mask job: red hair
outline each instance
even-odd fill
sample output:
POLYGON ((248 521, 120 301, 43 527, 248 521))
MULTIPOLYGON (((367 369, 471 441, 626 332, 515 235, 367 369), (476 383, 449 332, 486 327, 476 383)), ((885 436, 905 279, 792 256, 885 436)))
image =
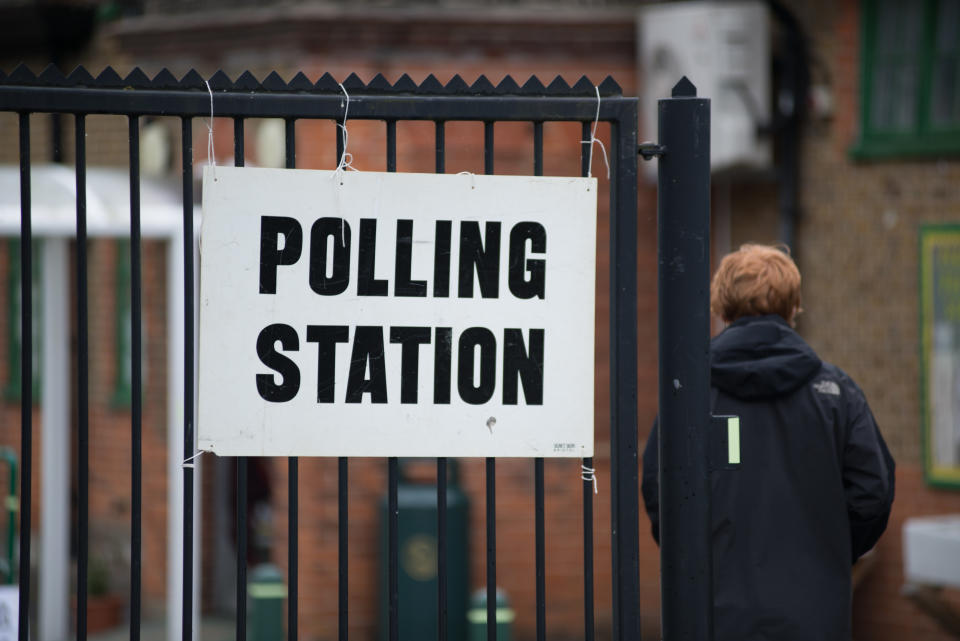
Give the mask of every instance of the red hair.
POLYGON ((711 311, 727 322, 732 322, 744 316, 776 314, 791 322, 800 309, 800 294, 801 276, 785 245, 775 246, 753 244, 744 244, 736 251, 724 256, 711 282, 711 311))

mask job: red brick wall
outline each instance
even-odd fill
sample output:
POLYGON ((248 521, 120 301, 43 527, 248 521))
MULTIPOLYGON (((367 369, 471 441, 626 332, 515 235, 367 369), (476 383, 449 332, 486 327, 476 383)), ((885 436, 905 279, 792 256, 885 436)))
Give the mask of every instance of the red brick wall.
MULTIPOLYGON (((921 476, 917 340, 916 237, 919 223, 960 219, 960 163, 948 160, 853 162, 847 153, 859 130, 859 2, 790 2, 809 38, 816 82, 827 85, 835 101, 832 117, 807 123, 804 134, 797 258, 804 273, 804 308, 799 328, 823 357, 846 369, 864 388, 898 463, 898 496, 890 528, 878 547, 877 562, 855 595, 854 628, 857 639, 944 638, 899 592, 903 580, 900 530, 906 517, 960 510, 960 493, 927 488, 921 476)), ((206 76, 222 66, 232 78, 248 67, 261 79, 274 68, 288 79, 300 68, 313 80, 326 70, 339 79, 354 71, 367 81, 378 71, 393 81, 404 71, 418 81, 431 72, 444 82, 457 72, 470 83, 481 72, 495 83, 508 73, 521 82, 535 72, 544 82, 561 73, 570 83, 585 74, 596 82, 611 73, 629 95, 638 91, 633 27, 629 17, 575 23, 578 29, 541 25, 529 19, 511 24, 472 14, 411 29, 399 19, 264 24, 226 29, 209 24, 177 39, 160 29, 153 33, 119 29, 93 46, 87 61, 93 71, 110 62, 122 75, 137 63, 151 74, 168 65, 177 75, 194 65, 206 76)), ((304 459, 300 464, 300 627, 305 638, 332 638, 336 632, 336 462, 304 459)), ((581 489, 575 461, 546 462, 548 636, 574 639, 582 634, 581 489)), ((533 637, 532 462, 498 461, 498 577, 517 611, 516 637, 533 637)), ((376 630, 379 532, 378 505, 386 486, 385 461, 358 459, 350 462, 350 635, 370 639, 376 630)), ((596 379, 597 468, 600 485, 595 518, 597 626, 602 639, 610 628, 609 482, 607 302, 603 294, 597 302, 596 379)), ((641 447, 656 409, 655 192, 641 179, 639 203, 639 431, 641 447)), ((122 529, 129 482, 125 414, 108 408, 96 390, 94 444, 111 458, 98 462, 92 513, 122 529)), ((165 494, 163 403, 157 400, 147 463, 156 467, 145 474, 145 504, 152 530, 145 543, 145 567, 164 568, 165 514, 165 494)), ((744 183, 731 189, 731 243, 775 240, 777 208, 775 185, 744 183)), ((659 562, 645 516, 640 516, 641 608, 645 639, 659 635, 659 562)), ((483 461, 465 461, 460 476, 472 503, 471 587, 482 586, 485 574, 483 461)), ((532 166, 530 125, 497 124, 497 173, 530 173, 532 166)), ((398 128, 398 170, 433 171, 433 130, 431 124, 401 123, 398 128)), ((479 124, 447 123, 447 172, 483 171, 479 124)), ((579 126, 546 125, 545 174, 578 174, 579 126)), ((335 165, 332 123, 300 123, 297 138, 299 167, 329 168, 335 165)), ((384 169, 384 124, 350 121, 350 146, 356 168, 384 169)), ((96 161, 124 165, 125 126, 90 117, 87 128, 101 140, 96 161)), ((98 346, 90 367, 105 381, 112 375, 109 299, 90 306, 105 316, 90 327, 98 346)), ((272 465, 278 564, 286 566, 286 462, 277 459, 272 465)), ((607 293, 608 204, 603 199, 598 237, 598 294, 607 293)), ((16 447, 19 443, 19 408, 0 403, 0 438, 16 447)), ((148 396, 154 394, 153 382, 164 382, 162 330, 148 329, 160 336, 153 344, 148 396)), ((231 122, 216 119, 217 159, 224 163, 233 155, 231 122)), ((34 156, 47 154, 46 126, 34 115, 34 156)), ((194 127, 195 162, 204 162, 206 128, 199 120, 194 127)), ((16 141, 16 116, 0 115, 0 140, 16 141)), ((163 572, 154 572, 147 592, 162 598, 163 572)), ((247 157, 255 160, 255 122, 248 122, 247 157)), ((16 163, 16 145, 0 145, 0 161, 16 163)), ((163 322, 162 311, 148 312, 148 322, 163 322)), ((69 159, 72 135, 68 118, 65 148, 69 159)), ((207 559, 215 542, 208 537, 203 547, 207 559)), ((0 383, 6 365, 0 340, 0 383)), ((171 121, 176 147, 179 143, 178 125, 171 121)), ((97 273, 111 283, 109 270, 97 273)), ((598 157, 593 172, 602 174, 598 157)))
MULTIPOLYGON (((131 500, 131 423, 129 406, 114 403, 114 383, 116 379, 115 245, 111 240, 95 239, 88 244, 89 318, 89 445, 91 453, 89 483, 90 553, 92 561, 108 564, 113 588, 126 592, 129 584, 129 563, 123 550, 129 543, 131 500)), ((143 247, 143 310, 145 325, 144 347, 148 361, 143 403, 143 566, 154 570, 144 572, 144 596, 149 601, 161 600, 165 593, 165 574, 155 569, 164 567, 166 554, 166 311, 165 245, 158 241, 145 241, 143 247)), ((40 456, 43 434, 42 413, 38 402, 33 413, 32 521, 34 530, 40 527, 40 498, 43 470, 40 456)), ((7 349, 7 316, 9 255, 5 241, 0 244, 0 302, 3 310, 0 326, 0 386, 9 380, 7 349)), ((20 400, 7 398, 0 401, 0 443, 20 451, 20 400)), ((71 429, 73 515, 76 519, 76 460, 77 452, 76 383, 76 356, 74 352, 70 375, 73 398, 71 429)), ((76 345, 76 295, 74 291, 71 307, 71 344, 76 345)), ((34 564, 40 551, 34 547, 34 564)), ((4 492, 7 477, 5 472, 2 476, 4 492)), ((71 250, 71 265, 75 260, 75 250, 71 250)))
MULTIPOLYGON (((920 223, 960 220, 960 196, 954 187, 960 179, 960 163, 953 159, 853 161, 849 153, 860 132, 860 3, 854 0, 839 2, 791 2, 809 39, 814 64, 813 78, 832 92, 835 107, 832 117, 812 120, 804 128, 801 177, 801 215, 796 256, 803 275, 804 314, 799 319, 799 330, 823 358, 845 369, 861 385, 897 462, 897 496, 888 530, 877 546, 877 560, 856 593, 854 601, 854 638, 880 640, 948 638, 900 592, 904 581, 901 530, 907 517, 960 512, 960 492, 933 489, 926 485, 922 475, 919 373, 918 231, 920 223)), ((734 245, 747 240, 768 241, 776 202, 758 203, 745 194, 734 197, 734 245)), ((953 602, 958 591, 947 590, 953 602)))

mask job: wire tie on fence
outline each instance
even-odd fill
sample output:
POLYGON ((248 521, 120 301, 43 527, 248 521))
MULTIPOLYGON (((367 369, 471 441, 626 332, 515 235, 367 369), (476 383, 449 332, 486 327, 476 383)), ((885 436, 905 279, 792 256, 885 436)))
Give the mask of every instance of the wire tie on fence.
POLYGON ((458 175, 467 175, 471 177, 471 189, 475 189, 475 184, 474 182, 475 174, 471 172, 467 171, 462 171, 457 174, 458 175))
POLYGON ((214 139, 213 125, 214 115, 213 94, 208 81, 204 80, 210 99, 210 117, 207 124, 208 130, 207 152, 208 156, 208 162, 213 169, 215 178, 215 169, 216 165, 214 139))
MULTIPOLYGON (((357 171, 352 165, 353 156, 347 151, 348 145, 348 131, 346 126, 349 112, 350 97, 346 89, 342 83, 338 83, 345 96, 344 111, 344 115, 342 123, 336 123, 338 128, 342 131, 343 141, 343 145, 340 158, 338 164, 330 178, 336 179, 338 184, 342 185, 343 172, 346 168, 352 171, 357 171)), ((346 221, 341 217, 341 241, 343 246, 346 246, 345 232, 346 230, 346 221)))
POLYGON ((596 113, 592 128, 591 135, 589 140, 581 140, 581 144, 589 144, 588 167, 588 177, 592 177, 592 169, 593 147, 594 143, 599 144, 601 149, 606 167, 608 181, 610 178, 610 167, 605 147, 601 140, 596 137, 599 120, 601 99, 598 86, 595 86, 597 101, 596 113))
POLYGON ((357 171, 352 165, 353 156, 347 151, 348 145, 348 131, 346 126, 349 112, 350 96, 342 83, 338 83, 346 98, 344 105, 344 115, 342 123, 337 123, 337 127, 342 131, 343 139, 343 146, 338 165, 333 175, 339 180, 342 179, 342 174, 345 169, 353 171, 357 171))
POLYGON ((588 482, 592 482, 595 495, 598 494, 598 489, 597 482, 595 474, 595 468, 588 467, 585 465, 581 465, 581 479, 588 482))
POLYGON ((182 466, 183 469, 189 468, 193 469, 195 466, 195 460, 197 459, 205 453, 205 451, 198 451, 194 454, 183 461, 182 466))

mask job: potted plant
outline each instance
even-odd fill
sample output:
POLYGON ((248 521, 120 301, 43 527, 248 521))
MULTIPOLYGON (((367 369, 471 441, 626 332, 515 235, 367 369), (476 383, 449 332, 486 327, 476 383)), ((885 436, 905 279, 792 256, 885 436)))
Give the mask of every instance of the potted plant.
MULTIPOLYGON (((110 567, 100 556, 90 555, 87 571, 87 606, 86 611, 87 633, 92 634, 114 628, 122 622, 124 607, 124 598, 111 587, 110 567)), ((76 599, 74 602, 76 612, 76 599)))

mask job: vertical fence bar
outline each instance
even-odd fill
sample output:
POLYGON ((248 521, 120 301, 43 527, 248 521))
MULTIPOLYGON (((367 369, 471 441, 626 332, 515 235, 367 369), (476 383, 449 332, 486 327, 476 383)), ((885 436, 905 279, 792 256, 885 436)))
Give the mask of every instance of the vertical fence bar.
POLYGON ((348 637, 348 503, 348 458, 339 456, 338 461, 338 635, 339 641, 347 641, 348 637))
MULTIPOLYGON (((489 456, 486 460, 486 543, 487 565, 487 641, 496 641, 497 636, 496 621, 496 492, 495 478, 496 459, 489 456)), ((484 121, 484 172, 488 175, 494 174, 494 121, 484 121)))
MULTIPOLYGON (((398 498, 398 489, 399 463, 397 457, 389 457, 388 464, 389 487, 388 492, 389 511, 388 518, 388 557, 389 625, 389 641, 397 641, 399 637, 399 519, 398 498)), ((387 123, 386 138, 386 164, 388 172, 396 172, 396 121, 390 119, 387 123)))
POLYGON ((396 120, 388 120, 386 123, 386 171, 391 172, 396 172, 396 120))
POLYGON ((447 623, 447 588, 448 577, 447 572, 447 457, 439 457, 437 461, 437 497, 438 519, 437 525, 438 541, 438 641, 446 641, 448 636, 447 623))
POLYGON ((139 117, 131 116, 128 121, 129 131, 130 213, 131 237, 130 243, 131 293, 132 378, 131 401, 131 502, 130 641, 139 641, 141 612, 142 524, 142 333, 141 288, 142 284, 141 265, 140 169, 139 160, 139 117))
MULTIPOLYGON (((448 589, 447 538, 447 457, 438 457, 437 462, 437 520, 438 546, 437 550, 438 586, 437 602, 438 606, 438 641, 447 641, 448 635, 448 610, 447 593, 448 589)), ((439 174, 445 173, 445 123, 441 121, 435 121, 435 172, 439 174)))
POLYGON ((248 518, 246 500, 248 489, 248 457, 236 457, 236 510, 237 514, 236 529, 236 538, 237 542, 236 553, 236 613, 235 628, 237 641, 242 641, 246 640, 247 618, 247 601, 246 597, 247 583, 248 518))
MULTIPOLYGON (((593 544, 593 483, 589 474, 583 473, 582 502, 583 528, 584 599, 584 624, 586 641, 593 641, 594 635, 594 567, 593 544)), ((592 150, 592 142, 585 144, 581 143, 581 176, 590 176, 590 161, 592 150)), ((582 122, 581 141, 591 141, 591 122, 582 122)), ((593 457, 583 459, 582 465, 584 469, 593 469, 593 457)))
MULTIPOLYGON (((593 529, 593 495, 594 489, 591 474, 586 474, 583 481, 583 544, 584 566, 584 613, 585 641, 593 641, 595 628, 594 609, 594 563, 593 548, 594 544, 593 529)), ((594 465, 592 456, 583 460, 583 466, 592 469, 594 465)))
POLYGON ((76 254, 77 282, 77 346, 78 472, 77 591, 76 637, 80 641, 85 641, 87 633, 87 583, 89 552, 88 538, 89 528, 89 370, 88 303, 87 246, 85 116, 79 113, 75 118, 76 223, 77 227, 76 254))
MULTIPOLYGON (((288 641, 298 641, 298 633, 299 593, 298 586, 298 546, 299 538, 298 534, 299 522, 298 516, 299 498, 298 486, 299 478, 299 457, 288 457, 288 620, 287 631, 288 641)), ((285 168, 296 168, 296 132, 294 119, 285 119, 285 168)))
POLYGON ((610 280, 611 456, 611 499, 613 582, 613 615, 614 639, 622 641, 640 639, 639 593, 639 477, 637 425, 637 156, 637 100, 621 102, 620 114, 611 123, 611 156, 613 160, 610 188, 610 280))
MULTIPOLYGON (((546 635, 545 602, 545 532, 544 467, 544 460, 541 456, 534 459, 535 495, 535 571, 536 593, 536 629, 537 641, 545 641, 546 635)), ((535 121, 533 125, 534 129, 534 176, 543 176, 543 121, 535 121)))
POLYGON ((20 532, 18 641, 29 641, 30 579, 32 495, 32 429, 33 381, 32 282, 32 243, 30 133, 30 113, 19 113, 20 174, 21 220, 20 254, 21 264, 21 307, 20 311, 21 331, 21 443, 20 532))
POLYGON ((495 476, 496 459, 489 456, 486 460, 486 556, 487 608, 486 636, 488 641, 496 641, 497 636, 496 621, 497 600, 496 595, 496 490, 495 476))
POLYGON ((484 170, 485 174, 490 175, 494 174, 494 121, 484 121, 484 170))
POLYGON ((399 566, 398 559, 399 554, 398 535, 399 520, 398 515, 398 457, 388 457, 388 635, 389 641, 399 641, 398 582, 399 566))
MULTIPOLYGON (((237 513, 237 543, 236 558, 237 570, 236 603, 237 614, 236 619, 236 641, 245 641, 247 634, 247 574, 248 528, 247 498, 248 492, 248 469, 249 461, 247 457, 237 457, 236 509, 237 513)), ((244 118, 234 118, 234 166, 243 168, 245 161, 244 118)))
MULTIPOLYGON (((348 457, 338 457, 338 641, 348 641, 348 537, 349 533, 348 520, 348 457)), ((344 153, 344 138, 342 128, 343 123, 342 119, 336 119, 336 142, 335 146, 336 154, 335 165, 338 166, 344 153)))
MULTIPOLYGON (((185 461, 194 455, 194 360, 194 239, 193 216, 193 166, 192 119, 184 116, 181 120, 182 154, 183 247, 184 273, 184 364, 183 389, 184 399, 183 416, 184 432, 183 455, 185 461)), ((183 466, 183 500, 184 504, 183 525, 183 568, 182 641, 192 641, 193 637, 194 493, 194 467, 183 466)))
POLYGON ((545 510, 544 491, 544 460, 541 456, 534 460, 535 472, 535 528, 536 582, 536 629, 537 641, 546 641, 545 597, 545 523, 544 514, 545 510))
MULTIPOLYGON (((399 463, 397 457, 389 457, 388 464, 388 480, 389 484, 388 493, 389 512, 388 517, 388 551, 389 635, 390 641, 397 641, 399 637, 399 522, 398 495, 398 489, 399 463)), ((386 167, 388 172, 396 172, 396 120, 387 120, 386 125, 386 167)))
POLYGON ((336 154, 335 167, 339 166, 344 150, 343 122, 342 118, 335 121, 336 125, 335 129, 336 131, 336 142, 335 146, 336 154))
POLYGON ((662 615, 662 630, 664 640, 712 639, 712 607, 709 480, 708 460, 709 394, 709 328, 710 100, 696 97, 696 88, 685 78, 673 88, 672 98, 659 101, 659 143, 668 150, 659 160, 658 198, 658 279, 660 467, 660 536, 662 615))
POLYGON ((435 121, 435 173, 445 173, 445 121, 435 121))

